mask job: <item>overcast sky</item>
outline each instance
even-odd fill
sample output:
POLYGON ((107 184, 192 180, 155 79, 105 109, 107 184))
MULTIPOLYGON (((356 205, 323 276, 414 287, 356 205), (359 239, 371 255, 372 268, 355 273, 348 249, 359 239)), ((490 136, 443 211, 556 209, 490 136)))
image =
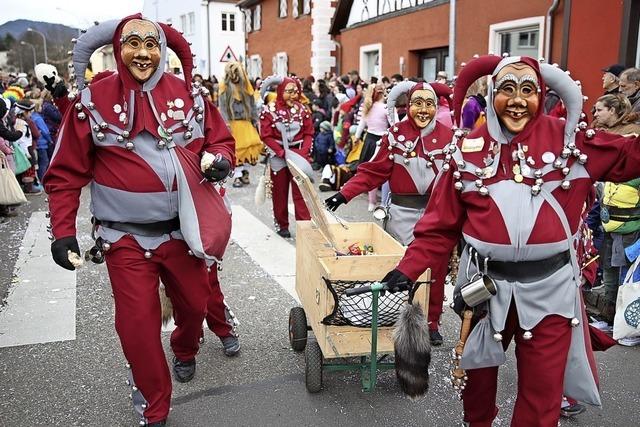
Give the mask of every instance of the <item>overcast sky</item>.
POLYGON ((0 25, 8 21, 19 19, 59 23, 78 28, 86 28, 90 22, 119 18, 138 12, 142 12, 144 0, 2 0, 0 8, 0 25))

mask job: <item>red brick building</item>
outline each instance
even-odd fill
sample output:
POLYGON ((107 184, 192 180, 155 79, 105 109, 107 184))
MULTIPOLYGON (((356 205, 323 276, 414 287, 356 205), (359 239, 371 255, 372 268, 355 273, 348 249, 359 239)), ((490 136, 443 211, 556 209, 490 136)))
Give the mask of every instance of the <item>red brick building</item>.
POLYGON ((547 58, 548 62, 560 64, 564 68, 570 70, 574 78, 581 80, 584 92, 592 102, 601 94, 601 69, 616 62, 628 66, 639 66, 640 50, 638 43, 638 22, 640 18, 640 0, 531 0, 523 1, 501 0, 401 0, 339 0, 330 30, 339 47, 336 54, 338 72, 343 73, 353 69, 360 71, 361 76, 401 74, 405 76, 420 76, 433 81, 436 71, 447 70, 450 76, 459 70, 460 65, 476 54, 509 52, 513 54, 547 58), (455 2, 455 60, 452 65, 448 59, 450 39, 450 7, 455 2))
POLYGON ((244 13, 247 38, 247 68, 251 77, 293 73, 301 77, 311 74, 320 77, 335 65, 335 58, 332 52, 336 47, 329 33, 329 29, 334 10, 331 0, 250 0, 243 0, 237 4, 244 13))

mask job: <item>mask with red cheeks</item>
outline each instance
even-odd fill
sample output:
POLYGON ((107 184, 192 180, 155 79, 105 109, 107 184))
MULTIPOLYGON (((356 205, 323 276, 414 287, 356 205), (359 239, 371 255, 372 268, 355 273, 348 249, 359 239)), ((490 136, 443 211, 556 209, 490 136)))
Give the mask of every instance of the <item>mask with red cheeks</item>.
POLYGON ((434 118, 436 114, 436 109, 437 101, 434 93, 428 90, 420 89, 412 93, 409 102, 409 115, 417 126, 421 129, 424 129, 434 118))
POLYGON ((516 63, 508 65, 501 69, 495 78, 495 86, 496 90, 493 103, 496 114, 503 126, 510 132, 514 134, 520 133, 526 125, 537 113, 539 106, 539 100, 538 91, 539 87, 538 80, 535 70, 526 64, 520 63, 516 63))
POLYGON ((299 97, 299 90, 295 82, 290 82, 286 84, 286 85, 282 93, 282 98, 287 106, 292 107, 299 97))
POLYGON ((147 81, 153 74, 159 65, 161 55, 158 31, 153 23, 149 21, 137 19, 133 19, 125 24, 122 29, 121 48, 121 59, 131 74, 138 82, 143 83, 147 81))

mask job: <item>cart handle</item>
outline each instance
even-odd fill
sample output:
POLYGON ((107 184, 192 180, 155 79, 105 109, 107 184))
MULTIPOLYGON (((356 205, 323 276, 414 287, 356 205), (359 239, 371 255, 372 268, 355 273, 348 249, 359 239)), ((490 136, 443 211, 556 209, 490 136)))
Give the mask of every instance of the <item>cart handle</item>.
POLYGON ((373 284, 347 289, 344 291, 345 295, 350 296, 371 292, 377 291, 379 292, 383 290, 389 290, 386 283, 378 282, 374 282, 373 284))

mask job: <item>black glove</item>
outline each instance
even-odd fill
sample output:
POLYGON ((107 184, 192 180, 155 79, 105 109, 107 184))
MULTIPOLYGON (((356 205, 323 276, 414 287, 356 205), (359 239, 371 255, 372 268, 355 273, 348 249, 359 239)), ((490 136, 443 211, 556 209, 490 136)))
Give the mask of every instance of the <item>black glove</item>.
POLYGON ((451 305, 451 307, 454 311, 459 316, 462 318, 463 314, 463 312, 467 306, 460 292, 456 290, 453 295, 453 301, 451 305))
POLYGON ((204 176, 210 181, 219 181, 224 179, 228 177, 231 167, 230 162, 223 158, 219 160, 214 161, 208 169, 204 172, 204 176))
POLYGON ((73 271, 75 268, 68 258, 68 250, 74 252, 80 256, 80 251, 79 246, 77 240, 75 236, 71 236, 60 239, 53 241, 51 245, 51 251, 54 262, 65 269, 73 271))
POLYGON ((336 211, 339 206, 343 204, 346 204, 347 202, 346 198, 339 192, 325 200, 325 206, 331 211, 336 211))
POLYGON ((398 292, 409 290, 410 292, 413 287, 413 283, 410 279, 397 269, 394 269, 388 273, 382 280, 383 283, 387 285, 389 292, 393 293, 398 292))
POLYGON ((56 85, 55 82, 56 75, 48 76, 44 75, 43 78, 46 82, 45 86, 51 93, 54 99, 62 97, 67 95, 68 91, 64 82, 65 81, 59 81, 56 85))

